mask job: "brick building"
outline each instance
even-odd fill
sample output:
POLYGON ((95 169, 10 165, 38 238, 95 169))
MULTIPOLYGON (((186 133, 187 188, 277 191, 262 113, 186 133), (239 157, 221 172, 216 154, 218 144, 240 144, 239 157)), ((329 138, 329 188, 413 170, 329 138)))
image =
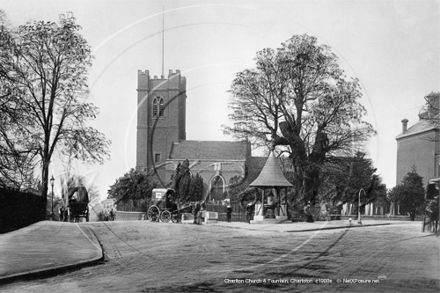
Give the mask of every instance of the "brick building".
POLYGON ((396 184, 400 184, 404 176, 411 171, 411 168, 414 164, 419 175, 423 177, 423 181, 425 185, 430 178, 436 177, 440 177, 440 141, 438 121, 439 121, 440 97, 439 93, 432 93, 427 96, 428 103, 432 107, 427 107, 421 112, 419 121, 412 126, 408 128, 408 119, 402 119, 402 133, 396 137, 397 143, 397 163, 396 184))
POLYGON ((266 158, 252 157, 250 143, 246 141, 196 141, 186 140, 186 79, 181 75, 179 70, 169 71, 168 80, 164 76, 151 78, 148 71, 138 71, 138 96, 137 125, 136 170, 154 175, 155 179, 165 187, 171 182, 173 174, 178 164, 187 159, 189 160, 191 173, 201 175, 205 185, 204 191, 207 199, 217 201, 222 199, 224 194, 228 189, 229 180, 233 177, 238 176, 245 177, 247 171, 262 168, 266 158))

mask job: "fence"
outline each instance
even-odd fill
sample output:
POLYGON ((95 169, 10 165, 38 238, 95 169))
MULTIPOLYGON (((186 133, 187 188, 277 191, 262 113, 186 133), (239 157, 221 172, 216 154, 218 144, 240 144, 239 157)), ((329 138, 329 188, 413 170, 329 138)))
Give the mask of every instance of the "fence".
POLYGON ((149 203, 147 200, 141 199, 130 199, 125 201, 121 201, 117 203, 116 208, 118 211, 135 212, 147 212, 147 211, 149 207, 149 203))
POLYGON ((132 212, 116 211, 115 220, 118 221, 126 221, 145 220, 146 218, 146 213, 142 212, 132 212))
POLYGON ((9 232, 14 230, 19 229, 39 221, 44 220, 45 206, 44 198, 35 194, 0 188, 0 234, 9 232))
MULTIPOLYGON (((231 221, 238 222, 247 222, 246 215, 246 211, 241 207, 239 203, 234 203, 230 205, 232 208, 231 221)), ((218 214, 218 221, 227 221, 226 208, 226 206, 221 204, 213 203, 206 203, 206 207, 205 210, 212 212, 217 212, 218 214)))

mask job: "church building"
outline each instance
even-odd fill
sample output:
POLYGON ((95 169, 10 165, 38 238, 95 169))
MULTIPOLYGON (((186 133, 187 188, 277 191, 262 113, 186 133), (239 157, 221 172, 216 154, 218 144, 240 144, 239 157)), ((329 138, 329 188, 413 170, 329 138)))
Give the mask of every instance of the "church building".
POLYGON ((165 187, 172 181, 172 176, 178 164, 188 159, 191 173, 198 174, 203 178, 205 195, 209 201, 218 201, 224 198, 224 193, 227 192, 230 179, 239 176, 244 178, 249 170, 261 170, 266 160, 266 157, 251 157, 251 144, 247 141, 196 141, 186 140, 186 78, 181 75, 179 70, 169 71, 168 78, 155 76, 151 77, 148 70, 145 71, 138 71, 138 89, 136 166, 136 170, 150 174, 154 174, 154 179, 165 187))

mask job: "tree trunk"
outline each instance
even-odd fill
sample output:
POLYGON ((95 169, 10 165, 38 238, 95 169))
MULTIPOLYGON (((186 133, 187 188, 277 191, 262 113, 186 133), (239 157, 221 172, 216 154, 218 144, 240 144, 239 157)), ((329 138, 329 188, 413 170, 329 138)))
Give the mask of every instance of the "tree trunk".
POLYGON ((43 198, 44 204, 41 211, 40 210, 41 214, 40 216, 42 221, 43 220, 46 219, 47 213, 46 209, 47 203, 48 187, 49 167, 49 163, 44 160, 43 159, 42 174, 42 186, 41 195, 43 198))

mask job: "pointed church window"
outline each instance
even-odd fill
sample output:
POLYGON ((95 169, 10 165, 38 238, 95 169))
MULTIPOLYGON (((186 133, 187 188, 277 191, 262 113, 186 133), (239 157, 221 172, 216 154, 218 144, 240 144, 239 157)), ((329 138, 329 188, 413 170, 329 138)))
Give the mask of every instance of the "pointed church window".
POLYGON ((158 115, 158 99, 156 98, 154 98, 153 103, 153 117, 157 117, 158 115))
POLYGON ((163 98, 159 97, 155 97, 153 101, 153 117, 163 117, 164 115, 164 102, 163 98))
POLYGON ((164 101, 161 97, 159 100, 159 117, 163 117, 164 115, 164 101))

